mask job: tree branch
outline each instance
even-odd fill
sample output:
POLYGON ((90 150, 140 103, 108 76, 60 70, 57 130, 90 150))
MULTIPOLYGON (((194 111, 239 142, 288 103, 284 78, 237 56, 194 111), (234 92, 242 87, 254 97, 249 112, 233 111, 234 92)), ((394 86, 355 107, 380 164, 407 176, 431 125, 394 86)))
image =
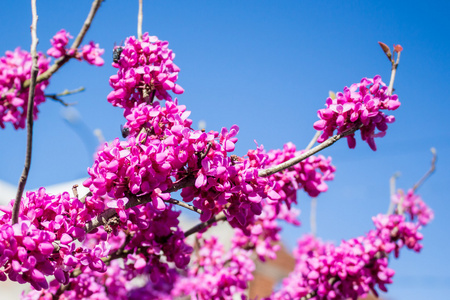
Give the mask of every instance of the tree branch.
POLYGON ((400 57, 400 53, 402 52, 397 52, 397 60, 394 62, 393 58, 391 61, 392 63, 391 72, 391 76, 389 85, 388 90, 389 94, 392 95, 393 91, 393 89, 396 73, 399 63, 400 57))
POLYGON ((430 150, 433 156, 432 159, 430 168, 425 174, 413 187, 413 191, 416 191, 434 172, 436 168, 437 153, 435 148, 434 147, 430 149, 430 150))
POLYGON ((72 103, 67 103, 63 101, 60 97, 75 94, 84 91, 85 89, 84 87, 80 87, 80 88, 71 91, 67 90, 67 89, 60 93, 56 94, 46 94, 45 97, 61 103, 63 105, 67 107, 68 106, 70 106, 76 104, 76 102, 72 103))
POLYGON ((220 213, 213 217, 207 221, 206 222, 202 222, 196 225, 185 232, 185 237, 187 237, 195 233, 200 231, 205 228, 211 225, 216 222, 221 221, 223 221, 227 219, 225 214, 222 212, 220 212, 220 213))
POLYGON ((137 30, 138 40, 141 41, 142 41, 142 31, 143 13, 143 1, 141 0, 139 0, 139 4, 138 19, 137 30))
POLYGON ((400 176, 400 172, 397 172, 393 174, 390 179, 390 193, 391 199, 389 208, 387 214, 390 215, 394 213, 395 209, 395 203, 393 200, 394 195, 395 197, 396 191, 396 179, 400 176))
POLYGON ((362 125, 356 126, 340 134, 335 135, 329 138, 325 141, 317 146, 291 159, 276 166, 271 167, 266 169, 263 169, 258 172, 258 177, 266 177, 281 171, 290 167, 298 163, 332 145, 337 141, 342 138, 354 133, 356 131, 362 127, 362 125))
MULTIPOLYGON (((94 0, 92 4, 91 9, 78 35, 72 44, 70 49, 76 50, 80 45, 91 24, 94 17, 101 4, 102 0, 94 0)), ((38 83, 42 81, 47 80, 67 62, 74 56, 66 55, 55 61, 55 63, 45 72, 38 76, 37 81, 38 83)), ((30 85, 30 81, 26 80, 24 83, 21 90, 26 89, 30 85)))
POLYGON ((195 212, 199 214, 200 214, 204 213, 199 209, 195 207, 194 206, 178 200, 171 198, 170 199, 165 201, 166 202, 182 207, 195 212))
POLYGON ((312 147, 316 142, 320 135, 321 135, 322 131, 316 131, 316 132, 312 139, 308 145, 305 149, 306 151, 311 149, 312 147))
POLYGON ((24 168, 21 176, 19 180, 18 187, 12 213, 12 224, 18 223, 18 219, 20 208, 21 199, 25 188, 31 164, 32 151, 33 127, 34 93, 35 95, 36 79, 39 71, 38 62, 38 57, 36 49, 37 48, 38 40, 36 31, 38 18, 36 6, 36 0, 31 0, 32 12, 32 18, 31 33, 32 41, 30 51, 32 62, 30 84, 27 107, 27 144, 24 168))

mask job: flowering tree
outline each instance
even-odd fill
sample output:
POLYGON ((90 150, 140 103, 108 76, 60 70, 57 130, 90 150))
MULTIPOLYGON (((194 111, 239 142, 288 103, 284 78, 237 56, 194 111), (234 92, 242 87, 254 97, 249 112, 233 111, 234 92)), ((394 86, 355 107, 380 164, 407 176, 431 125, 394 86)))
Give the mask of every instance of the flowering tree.
MULTIPOLYGON (((242 157, 233 154, 239 129, 237 125, 217 131, 193 130, 188 109, 173 96, 183 94, 184 90, 177 82, 180 69, 174 62, 174 55, 167 42, 142 32, 142 0, 140 6, 137 37, 126 37, 124 45, 113 48, 113 65, 118 71, 108 79, 112 89, 106 98, 112 105, 122 109, 126 121, 122 131, 123 137, 100 146, 93 165, 88 168, 89 178, 82 184, 91 191, 83 197, 74 185, 72 196, 67 192, 51 196, 44 188, 23 194, 30 166, 33 122, 38 118, 38 108, 46 99, 45 89, 58 69, 73 58, 98 66, 103 65, 103 50, 93 42, 81 45, 101 2, 96 0, 81 30, 69 48, 68 43, 73 37, 63 29, 56 33, 46 54, 37 53, 37 21, 36 4, 32 1, 33 20, 31 52, 17 49, 0 58, 0 127, 5 128, 10 122, 16 130, 27 128, 27 157, 16 198, 6 207, 0 220, 0 279, 32 284, 32 290, 22 295, 24 299, 227 299, 237 296, 244 299, 257 260, 264 262, 277 256, 282 221, 298 226, 296 205, 298 189, 314 198, 328 189, 326 182, 334 178, 335 168, 329 158, 316 154, 345 137, 350 148, 355 148, 357 131, 372 150, 376 150, 375 138, 385 137, 388 127, 396 119, 389 113, 401 107, 398 97, 392 91, 402 48, 399 44, 392 51, 385 44, 379 43, 392 65, 391 81, 387 86, 378 75, 360 81, 329 97, 324 108, 318 110, 319 120, 312 125, 318 132, 306 149, 299 149, 290 142, 278 150, 265 150, 262 145, 250 150, 242 157), (208 238, 202 234, 219 222, 228 222, 235 231, 228 252, 215 236, 208 238), (199 214, 199 224, 186 231, 180 228, 179 217, 183 208, 199 214), (172 197, 178 190, 181 200, 172 197)), ((335 245, 322 242, 313 235, 302 236, 294 253, 296 261, 295 269, 268 299, 354 299, 386 288, 395 272, 388 267, 390 253, 397 257, 404 246, 419 252, 422 246, 420 228, 432 219, 433 213, 415 192, 434 169, 434 158, 432 168, 408 193, 393 189, 389 213, 373 217, 374 229, 363 235, 335 245)))

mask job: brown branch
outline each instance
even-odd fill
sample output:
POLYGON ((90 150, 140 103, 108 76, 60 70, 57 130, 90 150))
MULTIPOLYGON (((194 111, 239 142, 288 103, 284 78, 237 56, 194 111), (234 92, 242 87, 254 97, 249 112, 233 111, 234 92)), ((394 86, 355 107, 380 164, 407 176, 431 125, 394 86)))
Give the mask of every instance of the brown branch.
POLYGON ((19 180, 18 187, 12 213, 12 224, 18 223, 18 219, 20 208, 21 199, 25 188, 31 164, 33 132, 33 121, 34 99, 36 80, 39 71, 38 62, 38 57, 36 49, 39 39, 38 41, 36 30, 38 18, 36 6, 36 0, 31 0, 32 10, 32 18, 31 33, 32 41, 30 51, 32 62, 30 84, 27 107, 27 141, 25 161, 23 172, 19 180))
POLYGON ((432 159, 430 168, 425 174, 413 187, 413 191, 416 191, 434 172, 436 168, 437 153, 435 148, 434 147, 430 149, 430 150, 433 156, 432 159))
POLYGON ((223 221, 227 219, 225 214, 222 212, 220 212, 220 213, 213 217, 207 221, 206 222, 202 222, 196 225, 185 232, 185 237, 187 237, 195 233, 200 231, 205 228, 212 225, 212 224, 217 222, 219 221, 223 221))
POLYGON ((329 138, 325 141, 317 146, 287 161, 275 166, 265 169, 260 170, 258 173, 258 177, 266 177, 281 171, 290 167, 298 163, 332 145, 337 141, 342 138, 352 134, 356 131, 362 127, 362 124, 358 126, 356 126, 340 134, 335 135, 329 138))

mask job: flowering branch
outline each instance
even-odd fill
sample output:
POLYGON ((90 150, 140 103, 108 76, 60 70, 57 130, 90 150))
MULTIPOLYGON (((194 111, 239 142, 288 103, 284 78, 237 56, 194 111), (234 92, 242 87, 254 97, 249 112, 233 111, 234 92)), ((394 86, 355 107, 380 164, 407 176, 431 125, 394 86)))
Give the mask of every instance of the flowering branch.
POLYGON ((433 156, 432 159, 430 168, 425 174, 413 187, 413 191, 416 191, 425 181, 429 177, 434 173, 436 167, 437 153, 435 148, 434 147, 430 149, 430 150, 433 156))
POLYGON ((259 171, 258 174, 259 177, 266 177, 281 171, 290 167, 302 161, 318 152, 319 152, 328 147, 332 145, 337 141, 342 138, 352 134, 362 127, 364 125, 360 124, 340 134, 335 135, 329 138, 323 142, 319 145, 305 152, 300 155, 289 160, 285 162, 270 168, 264 169, 259 171))
POLYGON ((32 17, 31 34, 32 40, 30 52, 32 59, 32 63, 30 85, 27 108, 27 142, 25 162, 24 168, 21 177, 20 177, 17 191, 12 213, 12 224, 18 223, 18 219, 22 195, 26 184, 31 164, 33 131, 33 120, 34 98, 36 83, 36 79, 39 71, 38 62, 38 57, 36 49, 37 48, 38 40, 36 30, 38 17, 35 0, 31 0, 32 8, 32 17))
MULTIPOLYGON (((101 4, 102 0, 94 0, 92 4, 91 9, 78 35, 72 44, 70 48, 75 50, 79 47, 91 24, 95 15, 101 4)), ((66 54, 55 62, 47 71, 42 74, 37 78, 37 83, 42 81, 47 80, 67 62, 74 56, 66 54)), ((23 90, 30 86, 30 81, 26 80, 23 85, 21 90, 23 90)))

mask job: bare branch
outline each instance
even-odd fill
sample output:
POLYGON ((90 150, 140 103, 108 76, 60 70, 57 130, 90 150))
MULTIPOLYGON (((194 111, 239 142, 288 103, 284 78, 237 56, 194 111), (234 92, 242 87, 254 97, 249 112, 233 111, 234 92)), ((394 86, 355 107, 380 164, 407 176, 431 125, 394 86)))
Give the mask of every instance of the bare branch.
POLYGON ((430 150, 433 156, 432 159, 430 168, 425 174, 413 187, 413 191, 416 191, 434 172, 436 168, 437 153, 435 148, 434 147, 430 149, 430 150))
POLYGON ((74 105, 78 102, 68 103, 64 102, 60 97, 63 96, 75 94, 81 92, 85 90, 84 86, 79 88, 71 91, 67 90, 67 89, 60 93, 56 94, 46 94, 45 97, 61 103, 63 105, 67 107, 70 106, 74 105))
POLYGON ((71 46, 71 49, 76 50, 81 44, 85 36, 91 25, 96 13, 98 10, 103 0, 94 0, 91 6, 91 9, 80 31, 78 35, 75 39, 71 46))
POLYGON ((315 197, 311 199, 311 203, 310 220, 311 234, 315 237, 316 237, 317 231, 317 223, 316 219, 317 211, 317 197, 316 199, 315 197))
POLYGON ((199 209, 195 207, 194 206, 178 200, 171 198, 170 199, 165 201, 166 202, 182 207, 195 212, 199 214, 200 214, 204 213, 199 209))
POLYGON ((138 19, 137 30, 138 40, 141 41, 142 41, 142 31, 143 13, 143 0, 139 0, 139 4, 138 19))
POLYGON ((32 62, 30 84, 27 107, 27 142, 25 162, 23 171, 18 183, 18 187, 12 213, 12 224, 18 223, 18 219, 20 208, 20 204, 27 180, 31 164, 33 133, 33 121, 34 99, 37 75, 39 71, 38 62, 38 57, 36 49, 38 44, 37 31, 37 24, 38 18, 36 6, 36 0, 31 0, 32 12, 32 18, 31 33, 32 41, 30 51, 32 62))
POLYGON ((220 213, 213 217, 209 220, 205 222, 200 223, 191 228, 185 232, 185 237, 187 237, 193 234, 198 232, 207 227, 212 225, 212 224, 217 222, 226 220, 226 215, 222 212, 220 212, 220 213))
POLYGON ((393 92, 393 89, 396 73, 399 63, 400 57, 400 52, 397 52, 397 59, 394 63, 394 60, 392 60, 391 75, 390 81, 388 89, 388 92, 391 96, 393 92))
POLYGON ((394 203, 393 199, 396 193, 396 179, 401 175, 400 172, 397 172, 393 174, 390 179, 390 193, 391 199, 389 208, 387 214, 389 215, 394 213, 395 207, 396 204, 394 203))
POLYGON ((322 131, 317 131, 308 145, 305 149, 306 151, 311 149, 312 147, 316 142, 319 137, 322 133, 322 131))

